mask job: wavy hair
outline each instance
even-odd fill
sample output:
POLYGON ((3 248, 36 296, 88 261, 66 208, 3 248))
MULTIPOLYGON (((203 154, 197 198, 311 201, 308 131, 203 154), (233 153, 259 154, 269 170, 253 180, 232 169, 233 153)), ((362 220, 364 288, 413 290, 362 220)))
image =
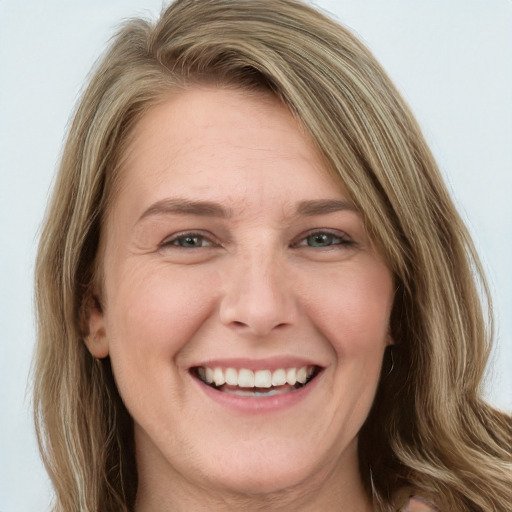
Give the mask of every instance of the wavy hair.
POLYGON ((360 472, 368 493, 382 512, 394 510, 393 497, 406 486, 428 497, 443 511, 505 511, 511 504, 511 420, 482 401, 480 388, 493 337, 489 293, 473 243, 448 194, 433 157, 409 109, 373 55, 348 30, 307 5, 295 0, 176 0, 153 22, 133 19, 123 25, 98 65, 75 113, 65 145, 55 186, 45 219, 36 263, 36 294, 38 334, 34 368, 34 416, 42 456, 55 489, 55 512, 132 511, 137 487, 132 422, 117 392, 108 359, 95 360, 85 347, 83 312, 97 274, 96 256, 102 224, 115 191, 124 152, 132 128, 146 111, 174 91, 199 84, 270 91, 288 107, 323 155, 327 167, 344 186, 361 213, 366 227, 394 275, 397 288, 391 319, 393 366, 387 370, 387 354, 375 403, 359 437, 360 472))

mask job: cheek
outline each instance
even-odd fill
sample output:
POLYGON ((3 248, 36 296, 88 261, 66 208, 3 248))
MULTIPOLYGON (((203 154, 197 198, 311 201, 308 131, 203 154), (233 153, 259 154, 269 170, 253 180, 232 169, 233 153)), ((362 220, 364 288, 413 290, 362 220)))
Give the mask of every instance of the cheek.
POLYGON ((184 347, 197 330, 201 329, 210 312, 214 299, 213 294, 209 293, 214 287, 205 287, 205 277, 199 272, 171 272, 167 265, 155 265, 149 266, 141 264, 132 266, 129 271, 118 273, 110 289, 107 324, 110 340, 111 358, 120 360, 131 361, 138 364, 152 360, 166 364, 184 347))
POLYGON ((335 271, 309 283, 308 302, 307 307, 317 328, 331 344, 339 360, 350 361, 354 358, 373 360, 380 364, 382 350, 390 343, 389 334, 389 321, 393 298, 393 281, 390 273, 384 265, 375 263, 371 265, 354 266, 335 271))

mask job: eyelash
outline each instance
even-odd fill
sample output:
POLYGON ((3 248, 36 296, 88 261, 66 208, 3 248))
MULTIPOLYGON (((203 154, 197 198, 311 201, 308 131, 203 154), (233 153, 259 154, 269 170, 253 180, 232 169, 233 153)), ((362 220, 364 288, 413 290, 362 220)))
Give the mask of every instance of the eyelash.
POLYGON ((306 247, 318 249, 329 249, 334 246, 349 247, 356 245, 345 233, 338 231, 332 231, 324 229, 319 230, 314 230, 300 236, 300 238, 291 246, 294 248, 306 247), (318 246, 308 245, 308 240, 316 237, 320 237, 322 236, 331 238, 331 242, 324 246, 318 246), (337 240, 337 242, 333 242, 333 240, 337 240))
POLYGON ((205 234, 198 232, 182 232, 167 238, 160 244, 160 248, 173 247, 181 248, 186 249, 199 249, 205 247, 211 247, 219 245, 208 238, 205 234), (191 247, 186 247, 179 244, 179 240, 185 240, 188 239, 199 239, 208 242, 207 246, 191 247))
MULTIPOLYGON (((301 235, 296 241, 291 244, 292 248, 308 247, 318 249, 328 249, 334 246, 350 247, 356 244, 344 233, 338 231, 334 232, 329 230, 323 230, 315 230, 301 235), (321 245, 316 246, 308 244, 308 240, 314 237, 322 237, 322 236, 330 238, 330 242, 323 246, 321 245)), ((219 245, 203 233, 190 231, 179 233, 167 238, 160 244, 159 248, 173 247, 185 249, 199 249, 207 247, 214 247, 219 245), (200 242, 207 242, 207 245, 201 245, 197 247, 180 245, 180 241, 184 241, 187 239, 199 239, 200 242)))

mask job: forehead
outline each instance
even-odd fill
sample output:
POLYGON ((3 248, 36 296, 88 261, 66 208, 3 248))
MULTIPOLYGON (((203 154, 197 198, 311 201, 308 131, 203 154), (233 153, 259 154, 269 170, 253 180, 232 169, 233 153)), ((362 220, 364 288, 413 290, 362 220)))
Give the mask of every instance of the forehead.
POLYGON ((282 202, 286 202, 288 192, 293 191, 297 199, 307 200, 319 196, 339 197, 343 193, 341 184, 330 176, 319 152, 286 107, 270 94, 227 89, 195 88, 171 95, 166 100, 150 109, 136 125, 131 135, 121 167, 121 191, 134 193, 145 202, 157 201, 165 197, 197 195, 208 200, 228 201, 237 195, 249 202, 273 195, 282 202))

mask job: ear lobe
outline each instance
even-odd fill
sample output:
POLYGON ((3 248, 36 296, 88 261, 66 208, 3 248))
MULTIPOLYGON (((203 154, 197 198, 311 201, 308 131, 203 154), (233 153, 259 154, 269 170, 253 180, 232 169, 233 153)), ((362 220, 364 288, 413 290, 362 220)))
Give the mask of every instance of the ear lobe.
POLYGON ((101 359, 109 356, 109 347, 106 332, 105 322, 103 310, 99 301, 94 295, 90 294, 84 299, 84 303, 82 308, 83 314, 82 325, 83 323, 83 332, 87 333, 84 339, 86 345, 89 351, 95 358, 101 359))

